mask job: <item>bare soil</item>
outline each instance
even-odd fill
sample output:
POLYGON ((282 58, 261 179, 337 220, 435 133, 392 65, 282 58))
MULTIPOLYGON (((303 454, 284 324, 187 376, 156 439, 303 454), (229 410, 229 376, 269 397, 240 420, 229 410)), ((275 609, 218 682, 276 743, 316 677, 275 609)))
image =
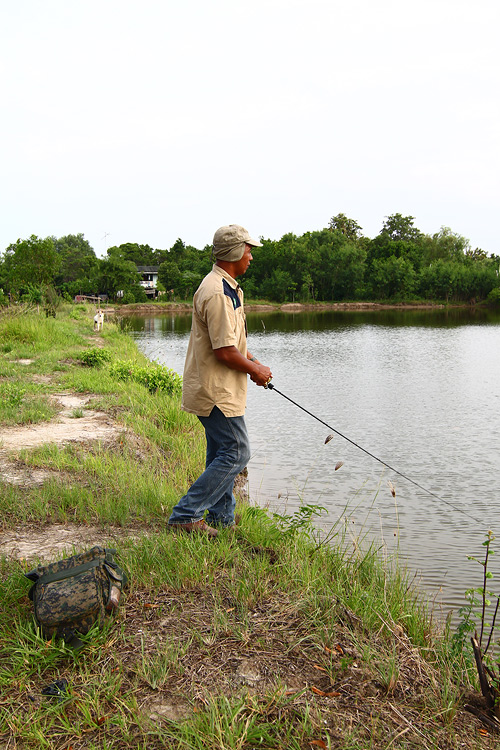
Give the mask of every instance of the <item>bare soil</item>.
POLYGON ((54 475, 54 472, 28 468, 15 459, 21 449, 38 447, 47 443, 62 445, 72 442, 84 442, 96 440, 109 441, 125 430, 106 413, 90 409, 92 396, 68 393, 59 393, 52 396, 60 408, 56 417, 50 422, 3 428, 0 439, 0 481, 20 486, 42 485, 45 480, 54 475), (81 412, 83 416, 76 416, 81 412))
POLYGON ((138 536, 132 529, 128 530, 121 527, 108 527, 86 526, 67 524, 51 524, 43 527, 24 524, 0 533, 0 548, 6 557, 31 562, 39 559, 46 562, 91 547, 95 545, 111 544, 116 540, 138 536))
MULTIPOLYGON (((22 449, 37 447, 47 443, 62 445, 73 442, 84 443, 97 440, 110 443, 126 429, 107 414, 90 408, 92 396, 64 392, 52 395, 60 409, 56 417, 51 421, 37 424, 3 428, 0 441, 0 481, 20 487, 40 486, 48 479, 60 476, 60 472, 27 467, 17 456, 22 449)), ((74 547, 82 549, 97 543, 107 542, 124 535, 124 530, 107 527, 104 539, 102 528, 55 524, 40 528, 24 525, 0 533, 0 548, 7 556, 19 559, 43 558, 47 559, 73 552, 74 547)))

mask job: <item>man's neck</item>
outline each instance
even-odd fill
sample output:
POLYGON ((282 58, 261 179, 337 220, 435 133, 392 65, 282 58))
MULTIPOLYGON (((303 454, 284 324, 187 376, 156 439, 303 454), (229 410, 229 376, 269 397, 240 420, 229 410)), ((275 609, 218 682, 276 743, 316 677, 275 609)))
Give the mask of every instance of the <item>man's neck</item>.
POLYGON ((227 273, 234 279, 236 279, 235 266, 235 264, 231 262, 226 261, 216 260, 216 265, 221 268, 227 273))

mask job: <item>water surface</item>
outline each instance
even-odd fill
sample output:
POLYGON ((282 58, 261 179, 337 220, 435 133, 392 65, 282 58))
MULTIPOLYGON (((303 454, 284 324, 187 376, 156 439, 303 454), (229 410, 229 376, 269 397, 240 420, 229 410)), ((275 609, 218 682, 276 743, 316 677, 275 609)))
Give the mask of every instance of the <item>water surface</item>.
MULTIPOLYGON (((465 604, 464 589, 481 584, 481 566, 466 559, 468 555, 482 555, 486 530, 500 531, 500 495, 496 487, 500 463, 500 315, 482 311, 389 311, 369 312, 247 313, 250 351, 272 368, 276 388, 358 445, 429 491, 419 489, 337 434, 325 445, 330 430, 277 393, 249 384, 247 419, 253 450, 249 470, 249 489, 252 501, 282 513, 292 513, 303 504, 320 504, 327 512, 318 522, 325 530, 346 526, 354 544, 360 536, 373 541, 387 554, 396 554, 411 569, 443 615, 465 604), (396 489, 395 499, 388 482, 396 489)), ((191 322, 189 314, 130 318, 131 333, 144 353, 182 373, 191 322)))

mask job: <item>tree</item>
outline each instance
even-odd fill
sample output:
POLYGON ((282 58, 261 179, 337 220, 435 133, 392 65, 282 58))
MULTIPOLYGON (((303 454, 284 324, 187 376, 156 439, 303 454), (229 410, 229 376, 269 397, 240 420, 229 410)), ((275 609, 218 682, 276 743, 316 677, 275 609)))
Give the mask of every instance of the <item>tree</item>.
POLYGON ((386 217, 380 234, 391 240, 400 240, 409 242, 413 242, 421 238, 422 234, 413 224, 415 217, 409 216, 403 216, 400 212, 386 217))
POLYGON ((29 283, 39 287, 53 283, 60 264, 60 258, 55 249, 53 239, 49 237, 43 239, 31 234, 29 239, 23 240, 19 239, 16 243, 9 246, 5 252, 4 261, 8 284, 13 291, 17 292, 23 289, 29 283))
POLYGON ((402 215, 398 213, 386 217, 382 230, 367 246, 369 267, 372 268, 375 260, 387 260, 392 257, 408 259, 416 270, 420 269, 423 261, 423 248, 425 235, 413 225, 414 217, 402 215))
POLYGON ((145 294, 139 282, 140 278, 135 263, 124 260, 117 256, 113 255, 100 261, 98 285, 99 291, 107 294, 111 297, 115 297, 118 291, 129 292, 134 296, 135 301, 141 301, 145 298, 145 294))
POLYGON ((330 219, 329 226, 330 231, 338 231, 346 238, 354 242, 358 240, 361 236, 362 228, 355 220, 348 218, 344 213, 340 213, 330 219))
POLYGON ((294 291, 295 285, 288 271, 278 268, 274 268, 269 279, 267 280, 262 289, 265 297, 277 302, 284 302, 289 298, 289 293, 294 291))
POLYGON ((55 280, 56 286, 60 291, 71 296, 80 293, 84 294, 96 291, 96 274, 98 266, 98 260, 93 249, 82 233, 74 235, 68 235, 58 238, 53 237, 54 247, 60 258, 60 268, 55 280))
POLYGON ((421 289, 426 298, 441 299, 448 301, 454 290, 454 282, 457 264, 448 260, 438 259, 436 262, 423 269, 420 281, 421 289))
POLYGON ((351 299, 355 299, 360 295, 363 283, 365 272, 366 253, 363 248, 350 242, 345 242, 341 246, 337 247, 330 266, 331 282, 332 294, 330 298, 336 300, 351 299))
POLYGON ((431 236, 425 236, 423 244, 424 262, 428 263, 432 263, 438 260, 459 262, 463 262, 466 254, 470 251, 470 244, 468 239, 454 232, 448 227, 442 226, 439 231, 431 236))
POLYGON ((174 259, 168 258, 159 266, 158 275, 159 280, 167 290, 174 290, 175 293, 180 294, 180 286, 182 279, 182 275, 178 265, 174 259))
POLYGON ((59 238, 52 237, 54 247, 60 258, 61 262, 59 272, 59 276, 61 283, 65 283, 73 281, 80 277, 88 275, 91 268, 95 267, 97 263, 97 259, 93 249, 82 233, 74 235, 70 234, 59 238))
POLYGON ((182 240, 178 239, 169 251, 162 254, 163 260, 159 266, 158 277, 167 290, 173 290, 176 295, 186 299, 192 295, 201 281, 209 272, 213 263, 211 249, 208 245, 201 251, 192 246, 184 244, 182 240))
POLYGON ((404 258, 391 257, 386 259, 375 260, 373 266, 371 278, 371 285, 372 293, 375 298, 383 298, 388 299, 392 298, 403 299, 411 298, 415 290, 416 276, 415 271, 412 264, 409 260, 404 258))
POLYGON ((155 264, 156 258, 156 252, 148 245, 133 243, 125 243, 118 246, 113 246, 107 249, 107 253, 108 257, 114 256, 126 261, 131 261, 136 265, 151 265, 155 264))

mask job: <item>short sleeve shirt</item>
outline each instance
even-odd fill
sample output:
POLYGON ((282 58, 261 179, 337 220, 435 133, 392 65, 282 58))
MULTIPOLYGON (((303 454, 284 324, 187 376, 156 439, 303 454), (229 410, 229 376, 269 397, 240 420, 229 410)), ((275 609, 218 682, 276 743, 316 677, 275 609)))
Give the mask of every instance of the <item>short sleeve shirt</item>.
POLYGON ((243 292, 235 280, 228 273, 215 264, 212 270, 203 280, 193 298, 193 312, 191 333, 184 368, 182 406, 183 410, 201 416, 209 416, 215 405, 228 417, 242 416, 245 412, 247 388, 247 374, 230 368, 216 359, 214 350, 222 347, 235 346, 245 358, 247 354, 247 336, 246 323, 243 305, 243 292))

